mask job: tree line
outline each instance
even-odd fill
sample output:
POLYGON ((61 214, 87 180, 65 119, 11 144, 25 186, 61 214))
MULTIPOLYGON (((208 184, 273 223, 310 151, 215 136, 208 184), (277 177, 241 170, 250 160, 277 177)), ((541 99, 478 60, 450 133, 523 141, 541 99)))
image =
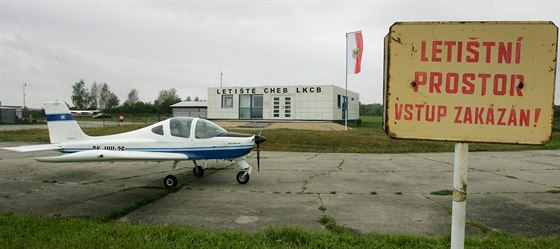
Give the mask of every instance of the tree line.
POLYGON ((360 110, 359 112, 361 116, 381 116, 383 113, 383 105, 381 104, 361 104, 360 102, 360 110))
MULTIPOLYGON (((94 82, 88 89, 84 80, 80 80, 72 86, 72 109, 87 110, 100 110, 105 112, 116 113, 120 112, 127 113, 138 114, 153 113, 168 114, 172 113, 171 105, 182 101, 175 88, 164 90, 160 90, 159 95, 153 103, 140 101, 137 89, 131 89, 122 105, 116 95, 111 92, 107 83, 100 83, 94 82)), ((381 116, 383 113, 383 105, 378 103, 372 104, 364 104, 360 103, 360 115, 365 116, 381 116)), ((556 120, 560 119, 560 106, 554 106, 554 116, 556 120)), ((193 99, 189 96, 183 101, 200 101, 198 96, 193 99)))
MULTIPOLYGON (((80 80, 72 86, 72 95, 71 97, 72 105, 71 109, 84 110, 99 110, 104 112, 113 113, 119 112, 136 114, 145 113, 152 113, 169 114, 172 112, 171 105, 182 101, 175 88, 168 89, 160 91, 158 96, 153 103, 140 101, 139 96, 139 92, 135 89, 131 89, 127 95, 127 99, 121 105, 119 99, 110 89, 107 83, 100 83, 94 82, 88 89, 84 80, 80 80)), ((192 99, 189 95, 184 101, 201 101, 198 97, 192 99)))

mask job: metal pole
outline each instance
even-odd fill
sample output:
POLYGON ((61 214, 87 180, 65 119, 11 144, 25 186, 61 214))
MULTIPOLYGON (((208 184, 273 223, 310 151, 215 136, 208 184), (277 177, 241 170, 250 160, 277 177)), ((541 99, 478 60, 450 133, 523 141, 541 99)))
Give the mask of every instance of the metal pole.
POLYGON ((26 105, 25 100, 26 94, 25 93, 26 83, 24 83, 23 88, 23 107, 24 109, 26 105))
POLYGON ((342 105, 343 110, 345 119, 345 131, 347 131, 348 111, 348 92, 347 88, 348 74, 348 33, 346 33, 346 43, 345 41, 346 46, 345 51, 346 49, 346 55, 345 62, 346 60, 345 79, 345 98, 343 98, 342 105), (346 107, 345 104, 345 100, 346 102, 346 107))
POLYGON ((451 249, 460 249, 464 248, 465 227, 466 219, 466 210, 467 188, 468 155, 468 143, 457 143, 455 146, 454 163, 453 186, 453 195, 452 218, 451 241, 451 249))

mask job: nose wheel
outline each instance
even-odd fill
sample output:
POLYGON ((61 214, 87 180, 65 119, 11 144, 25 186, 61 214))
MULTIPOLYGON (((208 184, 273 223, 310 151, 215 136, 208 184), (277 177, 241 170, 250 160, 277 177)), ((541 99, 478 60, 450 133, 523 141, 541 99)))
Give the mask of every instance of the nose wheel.
POLYGON ((250 179, 250 175, 245 171, 241 171, 237 173, 236 179, 239 184, 246 184, 250 179))

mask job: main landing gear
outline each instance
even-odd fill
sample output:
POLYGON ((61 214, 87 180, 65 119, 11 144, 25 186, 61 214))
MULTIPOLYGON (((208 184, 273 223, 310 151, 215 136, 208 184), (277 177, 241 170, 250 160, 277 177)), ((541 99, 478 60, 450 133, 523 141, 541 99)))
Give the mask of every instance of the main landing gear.
MULTIPOLYGON (((168 175, 165 177, 163 182, 165 187, 168 188, 176 187, 178 182, 177 177, 172 174, 173 175, 168 175)), ((178 161, 174 161, 174 163, 172 167, 172 173, 175 173, 177 164, 180 162, 178 161)))
POLYGON ((193 160, 193 162, 195 166, 193 169, 193 175, 196 177, 202 177, 204 174, 205 173, 204 170, 205 169, 207 165, 207 161, 205 161, 204 167, 198 166, 196 162, 196 161, 193 160))
MULTIPOLYGON (((165 177, 163 182, 165 187, 168 188, 176 187, 178 183, 178 181, 175 175, 173 174, 172 174, 165 177)), ((207 166, 207 160, 204 165, 205 166, 199 166, 196 161, 192 160, 195 166, 193 169, 193 175, 196 177, 201 177, 204 175, 206 166, 207 166)), ((175 173, 176 167, 179 161, 174 161, 174 163, 172 167, 172 173, 175 173)))
MULTIPOLYGON (((242 170, 237 173, 236 179, 239 184, 245 184, 249 182, 250 178, 250 174, 252 170, 252 166, 251 166, 246 162, 245 158, 237 161, 237 163, 242 170)), ((165 187, 168 188, 176 187, 178 183, 177 177, 174 174, 176 170, 176 166, 179 161, 174 161, 172 168, 172 174, 166 176, 163 182, 165 187)), ((193 169, 193 175, 196 177, 202 177, 205 173, 205 169, 207 165, 207 162, 205 162, 204 166, 199 166, 196 161, 192 160, 195 166, 193 169)))
POLYGON ((173 175, 169 175, 164 178, 164 185, 167 189, 168 188, 176 187, 178 181, 176 177, 173 175))

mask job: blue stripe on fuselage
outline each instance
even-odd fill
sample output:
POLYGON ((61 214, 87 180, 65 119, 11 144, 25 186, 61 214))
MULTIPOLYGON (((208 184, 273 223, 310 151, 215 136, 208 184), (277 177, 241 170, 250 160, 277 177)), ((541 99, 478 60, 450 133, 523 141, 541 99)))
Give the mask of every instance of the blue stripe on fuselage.
POLYGON ((190 151, 186 152, 186 156, 187 155, 189 159, 197 160, 206 159, 223 159, 236 158, 241 157, 249 153, 252 149, 252 146, 251 148, 245 148, 230 150, 210 150, 190 151))
POLYGON ((46 116, 48 122, 55 121, 67 121, 74 120, 74 118, 72 115, 72 114, 67 113, 69 114, 50 114, 46 116))
MULTIPOLYGON (((175 153, 179 153, 187 155, 189 160, 219 159, 225 159, 236 158, 241 157, 247 154, 253 149, 253 145, 243 146, 229 147, 225 146, 215 147, 206 147, 184 148, 127 148, 128 151, 160 152, 175 153)), ((65 148, 60 152, 67 153, 71 153, 80 151, 91 150, 90 148, 65 148)))

